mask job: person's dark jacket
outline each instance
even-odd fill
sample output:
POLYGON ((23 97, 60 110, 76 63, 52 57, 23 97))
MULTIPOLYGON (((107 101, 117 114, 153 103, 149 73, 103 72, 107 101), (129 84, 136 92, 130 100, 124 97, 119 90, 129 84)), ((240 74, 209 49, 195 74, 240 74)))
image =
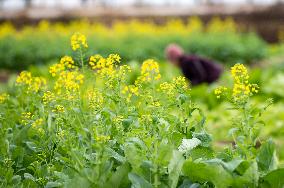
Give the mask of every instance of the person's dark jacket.
POLYGON ((223 70, 222 66, 221 65, 209 60, 193 55, 184 55, 179 58, 179 60, 180 66, 185 77, 189 79, 192 85, 197 85, 203 83, 209 83, 209 84, 217 80, 220 76, 223 70))

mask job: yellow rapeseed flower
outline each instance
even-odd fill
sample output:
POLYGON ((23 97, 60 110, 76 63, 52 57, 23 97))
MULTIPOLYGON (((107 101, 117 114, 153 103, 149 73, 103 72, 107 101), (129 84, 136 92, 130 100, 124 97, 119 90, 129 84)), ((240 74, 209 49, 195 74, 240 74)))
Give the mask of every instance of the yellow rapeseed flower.
POLYGON ((26 71, 22 71, 19 76, 18 76, 16 80, 16 84, 20 84, 18 85, 25 84, 27 85, 31 84, 32 80, 32 76, 30 72, 26 71))
POLYGON ((42 100, 45 105, 55 100, 55 96, 54 93, 51 92, 51 91, 48 91, 44 92, 42 99, 42 100))
POLYGON ((65 71, 61 72, 58 78, 55 83, 54 89, 58 91, 60 93, 62 89, 66 89, 68 91, 77 91, 80 87, 80 85, 82 85, 84 81, 84 75, 80 73, 77 71, 65 71))
POLYGON ((110 140, 110 136, 101 135, 97 135, 96 137, 96 141, 101 142, 108 142, 106 141, 110 140))
POLYGON ((188 86, 187 81, 186 83, 186 78, 183 76, 179 76, 173 79, 173 83, 177 89, 182 89, 184 90, 189 89, 188 86))
POLYGON ((76 51, 81 48, 88 48, 88 46, 86 36, 80 33, 76 33, 72 35, 71 38, 71 46, 73 51, 76 51))
POLYGON ((61 113, 65 112, 65 110, 64 106, 60 105, 56 105, 54 109, 51 111, 57 113, 61 113))
POLYGON ((32 123, 32 127, 36 128, 41 125, 43 124, 43 120, 44 119, 40 118, 36 120, 32 123))
POLYGON ((96 109, 102 107, 104 100, 102 93, 96 90, 92 90, 87 92, 87 96, 89 103, 89 107, 92 108, 96 109))
POLYGON ((8 98, 10 96, 6 93, 2 93, 1 95, 0 93, 0 104, 4 103, 8 98))
POLYGON ((140 80, 143 82, 148 82, 152 80, 158 80, 162 77, 161 76, 159 69, 159 64, 155 61, 153 59, 149 59, 145 61, 144 61, 141 67, 141 75, 140 80))
POLYGON ((56 64, 55 64, 49 67, 49 72, 52 76, 53 77, 57 76, 59 73, 65 70, 65 68, 64 64, 58 63, 56 64))
POLYGON ((228 89, 225 87, 221 86, 217 88, 214 90, 214 93, 218 99, 221 98, 221 95, 225 94, 225 93, 228 89))
POLYGON ((43 87, 46 85, 46 81, 45 78, 41 77, 32 77, 31 73, 26 71, 22 71, 18 77, 17 76, 16 83, 18 85, 27 86, 27 92, 37 92, 43 87))
POLYGON ((104 59, 101 55, 97 54, 92 56, 91 56, 89 60, 89 64, 93 70, 104 68, 106 66, 106 62, 105 57, 104 59))
POLYGON ((30 122, 33 117, 32 113, 30 112, 23 112, 21 115, 21 123, 25 125, 26 125, 30 122))
MULTIPOLYGON (((231 68, 231 74, 233 78, 234 82, 234 84, 232 90, 232 99, 236 102, 241 102, 241 103, 245 102, 248 97, 258 92, 259 88, 257 84, 253 84, 249 83, 249 76, 247 68, 242 64, 237 63, 232 67, 231 68)), ((221 86, 221 87, 215 89, 214 92, 217 98, 219 98, 223 95, 227 94, 228 89, 225 87, 221 86)))
POLYGON ((234 94, 232 94, 235 101, 237 100, 241 100, 253 94, 253 93, 257 93, 259 88, 258 87, 256 84, 250 84, 249 81, 249 77, 247 69, 243 64, 235 64, 231 69, 231 73, 234 80, 233 93, 234 94))
POLYGON ((62 65, 70 69, 74 69, 76 67, 75 64, 75 63, 71 56, 65 56, 61 58, 60 63, 62 65))
POLYGON ((125 86, 122 91, 123 94, 127 94, 127 102, 130 102, 131 97, 135 95, 136 96, 140 95, 139 94, 139 88, 137 86, 133 85, 128 85, 130 86, 125 86))
POLYGON ((171 83, 165 82, 161 84, 160 85, 160 90, 165 93, 169 96, 174 96, 175 91, 174 90, 174 85, 171 83))

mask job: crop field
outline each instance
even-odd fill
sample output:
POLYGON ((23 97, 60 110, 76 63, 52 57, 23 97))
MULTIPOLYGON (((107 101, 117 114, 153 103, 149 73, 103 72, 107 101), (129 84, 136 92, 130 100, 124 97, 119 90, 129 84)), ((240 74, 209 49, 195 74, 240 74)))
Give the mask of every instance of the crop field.
POLYGON ((254 33, 243 32, 230 17, 225 19, 214 18, 207 24, 202 23, 197 17, 192 17, 185 23, 177 19, 170 20, 160 25, 150 22, 134 21, 115 22, 108 26, 98 23, 84 20, 67 23, 50 23, 44 20, 37 25, 18 28, 9 23, 3 23, 0 27, 0 68, 9 74, 6 82, 0 84, 0 187, 50 187, 141 188, 225 188, 229 187, 244 188, 258 187, 265 188, 284 188, 284 74, 283 43, 269 45, 254 33), (165 47, 172 42, 182 45, 186 52, 213 59, 224 66, 224 73, 216 83, 192 86, 179 69, 167 62, 164 53, 165 47))

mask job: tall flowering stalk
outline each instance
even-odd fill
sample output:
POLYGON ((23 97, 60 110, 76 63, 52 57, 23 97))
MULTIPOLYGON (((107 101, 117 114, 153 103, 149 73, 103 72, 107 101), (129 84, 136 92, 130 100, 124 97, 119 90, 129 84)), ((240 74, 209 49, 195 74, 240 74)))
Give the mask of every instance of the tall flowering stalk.
POLYGON ((72 50, 75 52, 78 52, 79 56, 80 64, 81 67, 84 67, 84 56, 85 58, 84 53, 85 49, 89 48, 88 47, 86 36, 80 33, 76 33, 71 36, 71 42, 70 40, 72 50))
POLYGON ((218 99, 223 98, 227 99, 233 106, 231 109, 239 111, 239 116, 234 119, 233 124, 234 128, 233 128, 228 132, 233 138, 235 143, 236 151, 240 154, 245 158, 255 158, 255 149, 256 145, 259 140, 259 134, 262 123, 259 119, 263 110, 264 110, 272 103, 272 99, 268 100, 267 105, 263 107, 258 107, 251 102, 251 97, 259 91, 259 88, 257 84, 253 84, 249 82, 249 76, 247 68, 242 64, 235 64, 231 69, 231 73, 234 83, 232 88, 228 88, 223 86, 216 88, 214 92, 218 99))

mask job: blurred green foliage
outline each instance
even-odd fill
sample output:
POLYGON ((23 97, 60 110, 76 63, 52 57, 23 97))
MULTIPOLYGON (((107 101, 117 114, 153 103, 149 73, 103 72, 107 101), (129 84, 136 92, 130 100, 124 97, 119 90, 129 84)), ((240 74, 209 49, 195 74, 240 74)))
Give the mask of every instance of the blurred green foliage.
POLYGON ((115 23, 110 27, 97 23, 91 23, 84 21, 67 24, 60 23, 52 24, 46 22, 42 22, 36 27, 27 26, 21 30, 17 30, 7 23, 0 26, 0 68, 22 70, 26 68, 30 65, 43 64, 51 60, 58 59, 64 55, 70 55, 69 38, 75 32, 79 31, 87 36, 90 49, 89 52, 105 55, 112 53, 118 53, 124 61, 136 60, 140 61, 145 60, 145 57, 161 60, 165 60, 164 50, 169 43, 176 43, 182 46, 185 50, 185 52, 200 55, 230 65, 237 63, 253 63, 266 57, 268 52, 266 43, 254 33, 243 33, 238 31, 238 26, 229 18, 223 21, 217 18, 214 19, 205 26, 198 18, 191 18, 186 25, 180 20, 169 21, 163 25, 157 25, 150 22, 132 21, 115 23))

